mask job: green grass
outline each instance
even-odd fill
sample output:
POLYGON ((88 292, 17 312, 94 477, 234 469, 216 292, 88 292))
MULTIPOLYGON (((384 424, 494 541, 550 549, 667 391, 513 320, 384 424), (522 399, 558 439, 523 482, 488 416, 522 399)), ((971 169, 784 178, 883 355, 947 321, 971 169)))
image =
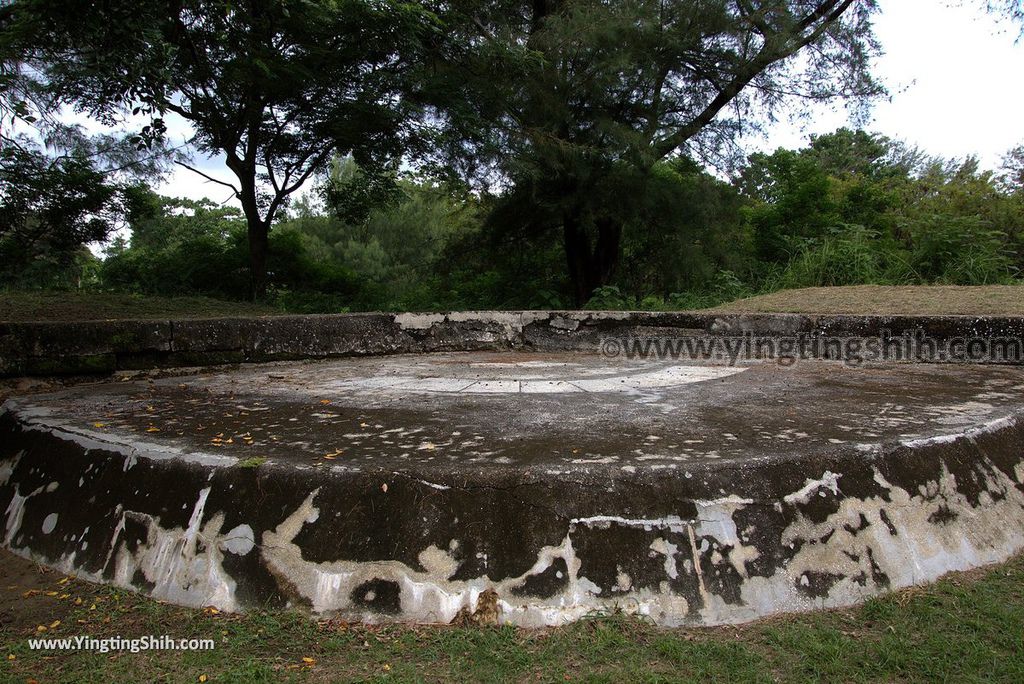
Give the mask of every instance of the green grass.
MULTIPOLYGON (((209 682, 463 681, 625 682, 712 681, 745 682, 794 681, 835 682, 1024 681, 1024 557, 1009 563, 973 573, 951 575, 936 584, 878 598, 854 609, 781 617, 744 626, 707 629, 663 629, 620 615, 589 619, 558 629, 368 626, 313 620, 298 614, 268 611, 233 615, 177 608, 129 594, 74 581, 61 590, 86 598, 49 635, 132 636, 147 634, 214 638, 218 646, 213 652, 87 653, 32 653, 26 644, 33 627, 3 628, 2 676, 8 681, 83 682, 141 681, 156 682, 199 681, 204 674, 209 682)), ((58 601, 43 594, 22 600, 58 601)))
POLYGON ((286 313, 279 308, 248 302, 225 301, 203 297, 161 297, 108 293, 0 291, 0 321, 70 321, 135 319, 226 317, 270 315, 286 313))

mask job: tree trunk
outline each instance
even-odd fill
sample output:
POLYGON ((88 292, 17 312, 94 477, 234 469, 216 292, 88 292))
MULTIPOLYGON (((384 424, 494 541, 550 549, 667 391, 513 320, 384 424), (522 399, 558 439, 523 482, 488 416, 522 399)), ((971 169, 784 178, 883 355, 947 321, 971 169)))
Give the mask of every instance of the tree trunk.
POLYGON ((567 211, 563 217, 563 235, 564 247, 573 295, 574 306, 579 309, 584 305, 592 290, 588 289, 587 265, 589 246, 587 238, 581 227, 578 214, 574 211, 567 211))
POLYGON ((237 163, 234 167, 229 160, 229 165, 239 180, 241 190, 239 197, 247 224, 247 232, 249 252, 250 298, 255 302, 266 298, 267 280, 267 261, 269 228, 272 217, 268 216, 264 219, 260 214, 256 193, 256 180, 255 167, 250 164, 237 163))
POLYGON ((257 219, 254 223, 251 219, 248 223, 249 266, 250 274, 250 296, 253 301, 258 301, 266 298, 267 284, 267 270, 266 266, 267 260, 269 224, 257 219))
POLYGON ((621 222, 611 219, 599 219, 597 223, 597 242, 594 254, 594 267, 596 275, 596 287, 608 285, 615 273, 620 256, 621 248, 621 240, 623 227, 621 222))
POLYGON ((563 213, 563 241, 572 288, 575 308, 581 308, 592 295, 594 290, 610 283, 619 259, 621 244, 622 224, 610 219, 600 219, 595 221, 596 241, 592 249, 591 241, 578 209, 573 208, 563 213))

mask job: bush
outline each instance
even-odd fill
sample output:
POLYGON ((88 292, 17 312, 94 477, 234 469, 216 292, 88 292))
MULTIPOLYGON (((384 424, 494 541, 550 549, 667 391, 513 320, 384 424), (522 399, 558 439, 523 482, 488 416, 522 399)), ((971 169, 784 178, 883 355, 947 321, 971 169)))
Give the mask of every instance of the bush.
POLYGON ((890 284, 901 279, 901 266, 905 261, 894 244, 886 241, 876 232, 860 226, 843 226, 831 230, 828 236, 820 240, 810 242, 791 260, 775 282, 769 284, 769 289, 782 289, 806 287, 839 286, 862 284, 890 284))
POLYGON ((1011 253, 1007 247, 1004 234, 990 228, 982 219, 974 216, 956 216, 932 215, 915 222, 908 230, 914 242, 909 263, 920 281, 962 285, 984 285, 1010 282, 1016 274, 1011 253))

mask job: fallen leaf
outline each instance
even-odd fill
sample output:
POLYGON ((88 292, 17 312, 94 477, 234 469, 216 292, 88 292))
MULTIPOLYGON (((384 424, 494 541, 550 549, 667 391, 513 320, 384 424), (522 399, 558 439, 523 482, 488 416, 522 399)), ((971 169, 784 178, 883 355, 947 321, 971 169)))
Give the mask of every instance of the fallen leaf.
POLYGON ((146 432, 151 433, 159 432, 162 431, 158 428, 154 426, 149 426, 146 430, 146 432))
POLYGON ((381 487, 382 490, 385 494, 388 490, 388 486, 387 483, 383 483, 381 487))
POLYGON ((202 683, 207 681, 208 677, 206 674, 202 674, 198 676, 198 681, 202 683))
POLYGON ((58 627, 61 623, 61 621, 59 620, 54 620, 49 626, 50 629, 54 629, 58 627))
POLYGON ((93 427, 98 428, 104 428, 105 426, 105 424, 101 422, 95 422, 94 424, 93 422, 93 427))
POLYGON ((315 664, 315 659, 311 657, 303 657, 302 660, 305 664, 311 665, 315 664))

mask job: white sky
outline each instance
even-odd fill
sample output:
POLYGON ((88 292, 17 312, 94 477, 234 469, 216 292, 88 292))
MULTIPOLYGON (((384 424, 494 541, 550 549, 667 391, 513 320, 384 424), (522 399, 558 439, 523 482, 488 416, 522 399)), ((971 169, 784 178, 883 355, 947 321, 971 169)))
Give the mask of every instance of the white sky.
MULTIPOLYGON (((946 0, 880 0, 881 12, 875 19, 876 32, 885 54, 876 62, 875 73, 890 90, 891 100, 877 104, 868 130, 918 145, 930 154, 959 158, 976 153, 985 168, 997 168, 1003 154, 1015 145, 1024 143, 1024 40, 1018 41, 1019 27, 998 21, 979 10, 977 2, 966 2, 964 6, 950 6, 946 0)), ((748 141, 749 151, 804 147, 810 134, 830 132, 848 123, 844 110, 821 107, 803 124, 779 122, 765 139, 748 141)), ((166 195, 199 198, 207 196, 218 202, 231 201, 231 191, 208 181, 184 169, 178 169, 157 190, 166 195)), ((196 165, 210 175, 227 180, 232 178, 219 159, 196 159, 196 165)), ((184 140, 188 129, 179 121, 167 120, 174 143, 184 140)))

